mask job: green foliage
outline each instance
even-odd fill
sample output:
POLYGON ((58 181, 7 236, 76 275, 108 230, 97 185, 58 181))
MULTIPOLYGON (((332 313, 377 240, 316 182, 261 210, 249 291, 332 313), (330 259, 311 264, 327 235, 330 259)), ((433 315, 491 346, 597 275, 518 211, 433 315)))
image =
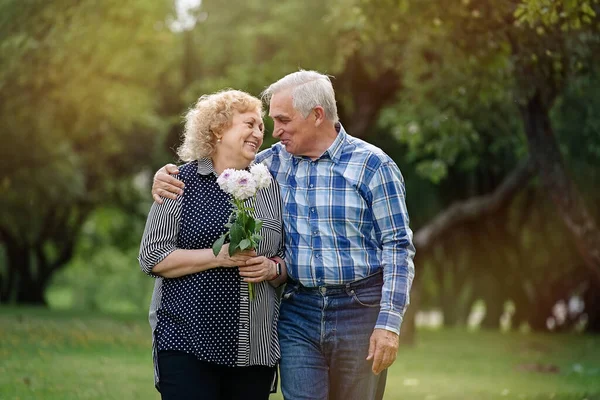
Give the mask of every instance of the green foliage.
POLYGON ((233 256, 236 252, 251 249, 256 249, 261 238, 262 238, 258 233, 262 226, 262 221, 253 217, 252 213, 254 209, 245 205, 243 200, 234 199, 230 200, 233 207, 232 213, 226 226, 229 229, 212 245, 213 253, 216 257, 219 253, 228 236, 230 239, 230 245, 228 251, 229 256, 233 256))
POLYGON ((148 307, 154 281, 141 271, 137 259, 140 239, 144 228, 145 216, 141 209, 136 213, 130 213, 118 208, 100 208, 93 213, 84 225, 77 244, 76 254, 65 269, 55 275, 48 297, 52 300, 53 296, 68 292, 68 298, 62 300, 61 307, 65 307, 84 310, 97 310, 105 312, 144 312, 148 307))
POLYGON ((18 282, 43 289, 49 276, 69 261, 81 226, 91 211, 99 204, 107 202, 129 206, 125 200, 132 197, 122 193, 132 188, 131 177, 149 164, 168 125, 158 116, 156 93, 160 76, 170 61, 168 49, 175 43, 175 36, 164 25, 172 5, 170 1, 149 2, 138 0, 126 4, 113 0, 98 2, 87 0, 75 2, 65 0, 50 2, 33 0, 25 2, 5 1, 0 4, 0 118, 3 122, 3 145, 0 151, 0 185, 5 193, 3 206, 0 210, 0 241, 9 248, 8 272, 0 274, 3 301, 7 298, 4 291, 20 291, 6 286, 18 282))
POLYGON ((514 15, 518 22, 534 27, 541 24, 546 26, 557 25, 564 31, 581 29, 584 24, 592 24, 597 14, 598 0, 566 0, 562 1, 546 0, 524 0, 516 8, 514 15))

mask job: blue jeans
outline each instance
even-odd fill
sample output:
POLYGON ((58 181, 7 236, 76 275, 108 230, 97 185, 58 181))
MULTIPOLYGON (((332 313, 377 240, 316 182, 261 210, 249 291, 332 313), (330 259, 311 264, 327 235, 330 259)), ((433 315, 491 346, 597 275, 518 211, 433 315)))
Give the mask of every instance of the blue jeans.
POLYGON ((278 327, 282 357, 280 365, 282 391, 285 400, 382 400, 385 386, 387 370, 376 376, 371 372, 372 363, 366 360, 368 353, 370 337, 373 331, 380 310, 381 290, 383 282, 381 272, 347 285, 329 285, 312 288, 305 287, 296 282, 288 282, 282 300, 278 327))

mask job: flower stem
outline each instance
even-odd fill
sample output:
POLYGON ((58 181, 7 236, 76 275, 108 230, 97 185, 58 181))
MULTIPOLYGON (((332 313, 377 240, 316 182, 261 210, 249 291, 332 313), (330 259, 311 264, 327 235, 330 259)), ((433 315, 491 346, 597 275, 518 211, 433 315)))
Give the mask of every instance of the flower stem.
POLYGON ((248 283, 248 286, 249 298, 251 301, 254 300, 254 284, 252 283, 248 283))

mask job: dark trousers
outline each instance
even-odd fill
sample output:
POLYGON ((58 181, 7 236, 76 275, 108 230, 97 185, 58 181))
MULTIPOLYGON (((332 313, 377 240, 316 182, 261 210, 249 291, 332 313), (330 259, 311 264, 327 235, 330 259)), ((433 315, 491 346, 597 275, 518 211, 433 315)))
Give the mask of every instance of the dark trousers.
POLYGON ((274 375, 274 368, 265 366, 235 367, 229 367, 200 361, 193 355, 178 351, 159 351, 158 356, 158 365, 160 377, 159 386, 162 400, 268 400, 271 386, 274 375))

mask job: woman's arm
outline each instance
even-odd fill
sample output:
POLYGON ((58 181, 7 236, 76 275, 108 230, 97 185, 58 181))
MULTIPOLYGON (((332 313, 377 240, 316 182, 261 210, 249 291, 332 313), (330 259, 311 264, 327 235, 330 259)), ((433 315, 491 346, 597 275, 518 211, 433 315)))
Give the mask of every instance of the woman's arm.
POLYGON ((212 249, 200 249, 196 250, 178 249, 172 252, 160 262, 153 267, 152 272, 157 275, 168 278, 175 278, 219 267, 233 267, 243 265, 250 259, 256 255, 253 251, 240 252, 230 257, 228 253, 229 244, 224 244, 220 253, 215 258, 212 249))
MULTIPOLYGON (((138 260, 143 271, 149 275, 157 277, 175 278, 222 266, 229 267, 244 265, 247 260, 256 255, 254 251, 240 252, 230 258, 228 254, 229 245, 225 244, 222 248, 220 253, 215 257, 211 249, 181 249, 177 247, 177 241, 181 211, 181 196, 175 199, 167 199, 161 204, 155 202, 150 209, 141 243, 138 260)), ((180 181, 175 177, 171 177, 175 180, 180 181)))

